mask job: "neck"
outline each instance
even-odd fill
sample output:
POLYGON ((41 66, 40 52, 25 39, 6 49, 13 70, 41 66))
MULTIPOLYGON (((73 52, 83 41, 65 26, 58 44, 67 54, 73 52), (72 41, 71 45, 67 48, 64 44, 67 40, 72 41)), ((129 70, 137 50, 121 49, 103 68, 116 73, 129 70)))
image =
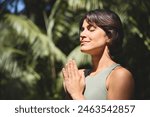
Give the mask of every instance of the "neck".
POLYGON ((93 69, 93 72, 101 71, 102 69, 109 66, 114 63, 115 63, 111 58, 109 54, 109 51, 107 47, 106 47, 103 52, 103 53, 95 55, 92 55, 92 61, 93 67, 92 65, 93 69))

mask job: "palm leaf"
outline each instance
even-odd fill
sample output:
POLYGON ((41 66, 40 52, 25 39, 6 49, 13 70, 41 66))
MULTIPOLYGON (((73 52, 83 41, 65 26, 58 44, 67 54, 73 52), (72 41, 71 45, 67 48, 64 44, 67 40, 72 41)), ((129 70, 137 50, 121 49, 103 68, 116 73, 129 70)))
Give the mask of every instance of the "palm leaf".
POLYGON ((68 2, 70 7, 74 10, 81 9, 86 9, 88 11, 93 9, 102 8, 103 8, 103 4, 101 0, 69 0, 68 2))
POLYGON ((74 17, 73 12, 74 11, 69 10, 67 5, 67 1, 65 1, 57 0, 54 6, 53 7, 53 8, 49 17, 47 19, 45 16, 45 21, 47 25, 47 35, 48 35, 50 39, 52 39, 55 44, 63 37, 65 33, 69 33, 68 32, 72 26, 71 25, 72 20, 70 19, 74 17))
POLYGON ((22 35, 22 36, 27 38, 21 38, 25 40, 21 40, 28 43, 29 43, 33 51, 34 57, 34 58, 46 56, 55 56, 56 60, 60 60, 60 61, 64 62, 66 57, 65 56, 61 51, 61 50, 58 49, 60 48, 57 48, 51 39, 46 35, 41 32, 37 26, 33 23, 32 22, 32 21, 23 16, 17 16, 8 14, 4 17, 6 18, 5 22, 12 26, 14 30, 16 30, 18 34, 18 35, 22 35))
POLYGON ((5 16, 5 23, 6 23, 12 27, 17 33, 17 34, 23 36, 21 37, 26 37, 24 38, 19 38, 14 42, 18 43, 19 46, 21 39, 22 43, 29 43, 32 49, 36 59, 37 56, 44 56, 48 55, 47 44, 47 40, 44 39, 46 38, 41 38, 43 34, 41 32, 38 28, 38 27, 25 17, 23 16, 17 16, 8 14, 6 15, 5 16))
POLYGON ((11 77, 12 78, 16 78, 22 76, 22 71, 18 64, 16 60, 13 59, 13 53, 16 53, 16 50, 10 49, 6 49, 5 47, 5 51, 3 51, 4 47, 3 49, 1 48, 2 51, 0 51, 1 56, 0 57, 0 70, 1 74, 5 74, 7 78, 11 77))

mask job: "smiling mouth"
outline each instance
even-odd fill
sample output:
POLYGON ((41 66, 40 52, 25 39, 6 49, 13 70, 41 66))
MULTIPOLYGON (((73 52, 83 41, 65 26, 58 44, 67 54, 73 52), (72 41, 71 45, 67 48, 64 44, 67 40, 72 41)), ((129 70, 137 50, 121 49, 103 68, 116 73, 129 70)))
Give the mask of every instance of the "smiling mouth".
POLYGON ((89 43, 89 41, 84 41, 83 43, 82 41, 80 45, 82 46, 85 45, 89 43))

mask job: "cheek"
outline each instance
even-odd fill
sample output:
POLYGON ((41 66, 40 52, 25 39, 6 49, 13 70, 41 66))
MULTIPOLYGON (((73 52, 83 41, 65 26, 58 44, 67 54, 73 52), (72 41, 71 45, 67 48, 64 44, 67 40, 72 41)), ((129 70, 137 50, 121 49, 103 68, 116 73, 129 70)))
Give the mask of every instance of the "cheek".
POLYGON ((94 42, 97 44, 101 44, 106 43, 106 36, 103 34, 97 33, 99 34, 91 35, 91 39, 93 43, 94 42))

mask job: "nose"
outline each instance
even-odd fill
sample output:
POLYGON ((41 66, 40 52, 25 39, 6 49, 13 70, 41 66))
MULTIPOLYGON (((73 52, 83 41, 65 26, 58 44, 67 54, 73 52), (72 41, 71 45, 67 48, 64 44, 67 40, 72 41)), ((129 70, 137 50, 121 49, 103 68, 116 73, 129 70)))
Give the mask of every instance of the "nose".
POLYGON ((84 30, 80 32, 80 41, 84 39, 85 37, 86 39, 86 30, 84 30))

